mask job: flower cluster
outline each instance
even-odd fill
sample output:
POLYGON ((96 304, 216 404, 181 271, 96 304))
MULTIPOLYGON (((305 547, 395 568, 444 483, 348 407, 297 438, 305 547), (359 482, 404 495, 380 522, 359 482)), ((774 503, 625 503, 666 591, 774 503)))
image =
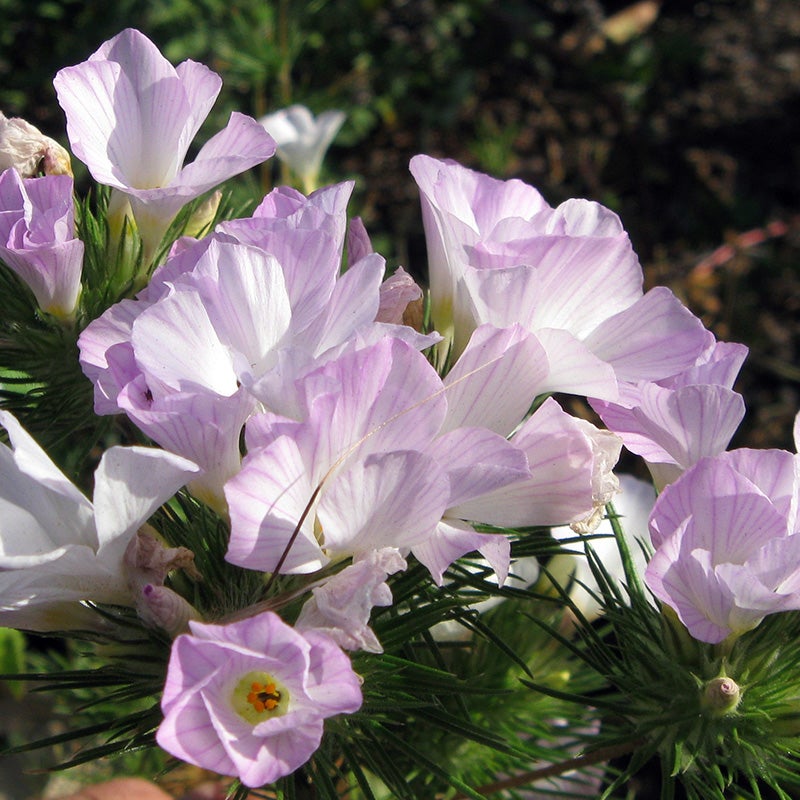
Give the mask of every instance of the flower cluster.
MULTIPOLYGON (((650 560, 643 577, 658 602, 672 608, 694 641, 731 644, 770 615, 800 609, 797 455, 776 451, 725 450, 745 410, 732 386, 747 349, 718 341, 667 288, 644 291, 642 269, 617 215, 595 202, 572 199, 552 209, 535 189, 516 180, 501 182, 452 162, 416 155, 410 169, 419 186, 429 259, 429 315, 423 314, 423 291, 402 268, 389 277, 360 220, 348 218, 351 182, 304 192, 277 187, 245 218, 219 220, 199 239, 189 226, 165 236, 184 206, 278 151, 309 188, 318 177, 322 155, 344 119, 336 114, 314 121, 302 107, 256 121, 238 113, 184 166, 187 150, 220 90, 220 77, 194 61, 173 67, 141 32, 125 30, 80 64, 59 71, 55 83, 73 153, 111 193, 106 210, 109 263, 139 258, 125 285, 108 281, 99 313, 97 285, 82 270, 85 243, 76 234, 72 179, 59 146, 19 121, 0 119, 0 259, 32 291, 41 328, 73 335, 81 370, 93 385, 95 415, 122 419, 128 437, 157 447, 111 445, 95 467, 93 503, 66 477, 9 411, 0 412, 11 446, 0 445, 0 622, 45 633, 99 625, 96 607, 124 607, 171 646, 155 740, 169 754, 258 788, 290 775, 312 758, 338 715, 358 717, 384 647, 374 616, 411 617, 410 590, 397 602, 392 587, 419 574, 427 597, 444 599, 465 555, 510 598, 524 566, 511 553, 532 529, 557 528, 555 539, 593 535, 621 486, 613 471, 623 445, 646 460, 660 494, 649 516, 650 560), (167 536, 168 524, 192 524, 191 514, 214 519, 224 540, 167 536), (255 576, 249 594, 219 584, 200 590, 199 556, 215 575, 255 576), (586 397, 608 430, 567 412, 551 393, 586 397)), ((611 596, 607 576, 638 559, 590 545, 577 562, 566 550, 547 560, 549 581, 558 584, 573 625, 600 612, 611 596)), ((650 512, 653 490, 623 482, 650 512)), ((639 537, 648 538, 639 508, 626 507, 639 537)))

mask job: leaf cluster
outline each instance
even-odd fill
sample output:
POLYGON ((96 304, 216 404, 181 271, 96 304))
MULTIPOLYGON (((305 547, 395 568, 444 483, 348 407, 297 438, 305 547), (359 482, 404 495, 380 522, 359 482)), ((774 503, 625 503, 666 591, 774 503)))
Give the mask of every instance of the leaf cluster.
POLYGON ((625 584, 617 583, 587 544, 587 554, 605 611, 601 626, 588 623, 563 591, 562 599, 578 621, 577 640, 569 640, 552 627, 533 618, 606 683, 604 689, 578 693, 573 685, 563 692, 536 681, 523 681, 534 690, 580 705, 592 705, 600 711, 603 727, 593 739, 587 755, 624 746, 630 754, 616 776, 608 782, 601 798, 611 798, 654 760, 661 769, 660 800, 683 796, 695 800, 735 798, 792 797, 800 786, 800 732, 798 708, 800 685, 796 669, 800 652, 800 616, 795 613, 768 616, 758 628, 734 640, 712 645, 693 640, 669 608, 659 608, 638 577, 618 521, 609 509, 625 569, 625 584), (741 702, 735 708, 719 714, 704 703, 704 690, 710 681, 721 676, 732 678, 741 689, 741 702))

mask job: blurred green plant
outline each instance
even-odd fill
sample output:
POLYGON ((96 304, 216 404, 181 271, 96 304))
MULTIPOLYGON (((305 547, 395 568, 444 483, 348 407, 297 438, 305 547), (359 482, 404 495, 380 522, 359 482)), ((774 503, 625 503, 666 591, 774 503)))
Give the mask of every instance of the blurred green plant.
POLYGON ((0 31, 0 109, 8 116, 22 116, 47 134, 65 143, 63 116, 56 102, 51 78, 63 67, 83 61, 103 41, 126 27, 146 25, 145 6, 136 0, 118 0, 113 3, 87 3, 82 0, 0 0, 0 17, 3 21, 0 31))
MULTIPOLYGON (((14 629, 0 628, 0 673, 21 673, 25 667, 26 640, 24 634, 14 629)), ((16 699, 20 699, 23 695, 25 690, 22 683, 10 681, 5 685, 16 699)))

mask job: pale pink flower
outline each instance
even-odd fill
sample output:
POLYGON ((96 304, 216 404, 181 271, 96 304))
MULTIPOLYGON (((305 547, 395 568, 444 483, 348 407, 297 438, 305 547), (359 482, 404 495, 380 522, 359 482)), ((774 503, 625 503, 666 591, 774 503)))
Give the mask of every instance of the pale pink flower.
POLYGON ((800 540, 797 517, 798 493, 797 456, 781 450, 741 450, 728 451, 714 458, 704 458, 663 490, 651 514, 650 531, 655 551, 644 576, 649 587, 660 600, 672 607, 694 638, 713 644, 756 627, 767 614, 800 609, 800 540))
POLYGON ((295 380, 358 343, 360 347, 391 334, 423 347, 437 340, 402 325, 376 322, 385 262, 376 254, 370 254, 339 276, 350 185, 336 185, 306 198, 293 190, 277 190, 266 197, 254 217, 221 224, 215 234, 195 243, 182 240, 136 301, 126 300, 112 307, 83 331, 79 340, 82 369, 95 385, 95 410, 99 413, 125 412, 141 430, 165 448, 191 459, 205 470, 192 484, 190 490, 218 509, 225 509, 221 485, 240 469, 239 433, 259 400, 269 410, 298 417, 300 412, 295 380))
POLYGON ((347 657, 329 637, 315 631, 300 632, 287 625, 272 611, 233 624, 213 625, 189 622, 191 633, 178 637, 173 645, 162 702, 164 718, 155 736, 160 747, 187 762, 224 775, 236 775, 247 787, 256 788, 272 783, 306 763, 321 743, 324 719, 333 715, 356 712, 362 703, 360 682, 347 657))
POLYGON ((275 142, 253 118, 233 112, 226 128, 209 140, 200 150, 194 162, 184 167, 184 160, 193 139, 214 103, 222 85, 220 77, 203 65, 189 60, 174 68, 147 37, 135 29, 126 29, 103 45, 83 63, 60 70, 54 81, 59 102, 67 115, 67 131, 74 154, 87 165, 94 179, 121 192, 128 201, 147 250, 152 253, 180 208, 209 189, 274 155, 275 142))
POLYGON ((463 519, 473 519, 500 526, 523 527, 538 525, 559 525, 583 521, 594 511, 600 500, 607 501, 617 488, 611 472, 621 445, 619 441, 598 441, 594 432, 581 421, 564 412, 554 399, 548 398, 513 434, 509 442, 527 456, 530 477, 497 488, 480 497, 461 503, 451 512, 463 519))
POLYGON ((563 412, 551 399, 517 430, 548 370, 536 338, 517 327, 498 331, 484 325, 443 383, 423 357, 401 342, 389 340, 341 356, 296 383, 297 394, 303 398, 302 423, 269 414, 254 417, 247 426, 248 453, 241 472, 225 485, 233 529, 227 558, 237 564, 266 571, 313 572, 331 560, 389 546, 411 551, 429 570, 438 583, 452 561, 476 549, 490 561, 502 583, 508 569, 509 541, 502 535, 477 531, 474 523, 519 526, 561 524, 583 519, 612 494, 616 485, 610 472, 619 450, 619 441, 611 434, 590 429, 563 412))
POLYGON ((224 486, 231 516, 231 537, 226 560, 249 568, 290 573, 311 573, 334 559, 362 554, 385 547, 410 548, 426 539, 440 520, 450 493, 450 483, 435 460, 424 452, 440 427, 446 411, 440 378, 422 355, 398 339, 385 338, 371 346, 346 353, 305 376, 295 387, 303 402, 302 423, 268 414, 254 417, 247 427, 247 453, 240 472, 224 486))
POLYGON ((411 160, 411 171, 420 187, 428 253, 433 324, 453 341, 455 353, 460 354, 474 328, 486 322, 500 328, 518 323, 536 335, 548 354, 551 369, 546 389, 616 399, 617 381, 656 380, 691 365, 706 343, 704 327, 667 289, 657 288, 644 295, 642 269, 617 216, 597 203, 572 199, 552 209, 536 190, 517 180, 502 182, 452 163, 420 155, 411 160))
POLYGON ((70 319, 74 313, 80 293, 84 248, 84 243, 75 237, 73 187, 72 178, 66 175, 55 175, 23 180, 15 169, 9 169, 0 174, 0 257, 32 291, 41 310, 63 319, 70 319))

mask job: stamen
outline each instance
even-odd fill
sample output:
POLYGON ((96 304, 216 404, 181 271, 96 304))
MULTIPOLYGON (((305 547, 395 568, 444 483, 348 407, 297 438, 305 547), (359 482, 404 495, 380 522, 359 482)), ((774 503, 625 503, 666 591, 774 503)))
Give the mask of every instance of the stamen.
POLYGON ((251 690, 247 697, 247 701, 254 707, 257 712, 261 713, 266 710, 273 711, 278 705, 281 698, 281 693, 277 690, 274 681, 263 685, 255 681, 251 685, 251 690))
POLYGON ((277 682, 274 677, 264 672, 251 672, 240 678, 233 691, 232 704, 237 713, 250 723, 257 724, 267 719, 285 714, 288 709, 289 691, 277 682))

